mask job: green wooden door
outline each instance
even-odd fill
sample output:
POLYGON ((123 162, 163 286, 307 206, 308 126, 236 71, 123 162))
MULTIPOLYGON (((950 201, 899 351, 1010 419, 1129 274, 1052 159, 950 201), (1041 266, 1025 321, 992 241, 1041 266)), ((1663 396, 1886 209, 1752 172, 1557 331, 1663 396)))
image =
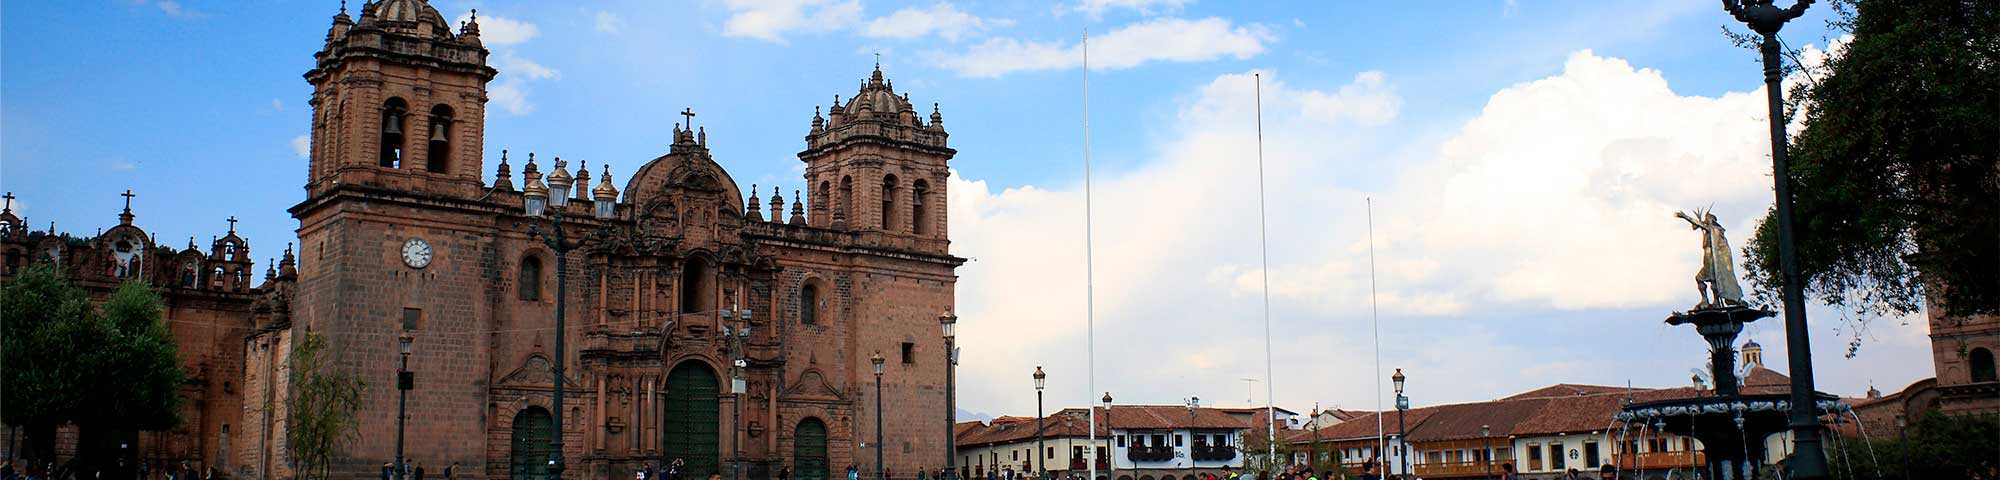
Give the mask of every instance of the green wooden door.
POLYGON ((720 405, 718 398, 720 391, 718 376, 706 366, 690 360, 677 365, 668 377, 667 386, 665 450, 668 459, 680 459, 686 463, 681 472, 684 478, 705 479, 710 473, 719 473, 720 405))
POLYGON ((792 480, 824 480, 828 479, 827 432, 825 424, 816 418, 806 418, 799 422, 795 430, 793 452, 794 475, 792 480))
POLYGON ((548 463, 552 447, 552 417, 548 411, 538 406, 532 406, 522 411, 514 417, 512 428, 511 461, 511 478, 519 480, 543 479, 548 477, 548 463))

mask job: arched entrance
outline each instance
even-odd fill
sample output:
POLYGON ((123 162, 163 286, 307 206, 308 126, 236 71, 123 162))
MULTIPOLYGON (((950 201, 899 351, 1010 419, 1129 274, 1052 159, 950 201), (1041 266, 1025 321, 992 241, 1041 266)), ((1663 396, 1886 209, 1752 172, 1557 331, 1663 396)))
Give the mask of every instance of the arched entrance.
POLYGON ((683 478, 705 478, 712 473, 719 473, 720 406, 718 398, 720 391, 718 376, 707 366, 695 361, 686 361, 674 367, 667 380, 667 398, 664 417, 666 425, 664 444, 668 460, 679 459, 685 462, 682 472, 683 478))
POLYGON ((538 406, 531 406, 518 413, 514 418, 512 426, 511 463, 511 477, 515 479, 539 479, 547 476, 549 455, 552 451, 552 417, 546 409, 538 406))
POLYGON ((817 418, 805 418, 795 427, 793 451, 794 480, 824 480, 828 478, 827 431, 825 424, 817 418))

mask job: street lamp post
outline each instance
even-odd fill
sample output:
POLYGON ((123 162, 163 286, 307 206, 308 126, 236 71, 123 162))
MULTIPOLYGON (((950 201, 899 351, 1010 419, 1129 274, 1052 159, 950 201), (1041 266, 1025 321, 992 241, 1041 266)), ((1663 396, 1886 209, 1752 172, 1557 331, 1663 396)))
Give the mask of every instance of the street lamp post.
POLYGON ((1902 474, 1901 477, 1904 480, 1909 480, 1909 447, 1907 437, 1907 431, 1908 427, 1906 419, 1901 413, 1896 418, 1896 424, 1898 432, 1898 447, 1902 474))
POLYGON ((414 378, 413 372, 409 370, 409 359, 412 353, 413 336, 411 332, 405 331, 399 338, 399 351, 401 359, 401 365, 398 371, 398 409, 394 472, 397 478, 403 478, 407 476, 404 466, 404 445, 407 393, 413 388, 414 378))
MULTIPOLYGON (((1108 391, 1100 398, 1104 405, 1106 440, 1105 454, 1101 456, 1106 460, 1106 479, 1113 480, 1117 478, 1115 474, 1115 456, 1116 438, 1112 424, 1111 413, 1114 399, 1108 391)), ((1094 453, 1096 447, 1093 444, 1092 448, 1094 453)))
POLYGON ((1822 449, 1816 401, 1802 279, 1797 264, 1793 239, 1792 196, 1787 152, 1778 33, 1785 23, 1802 15, 1814 0, 1798 0, 1789 8, 1779 8, 1770 0, 1752 0, 1746 4, 1740 0, 1722 0, 1725 10, 1763 37, 1760 47, 1763 60, 1776 196, 1773 214, 1776 218, 1777 239, 1787 340, 1788 361, 1791 375, 1790 421, 1795 453, 1785 473, 1795 479, 1818 479, 1828 476, 1825 454, 1822 449))
POLYGON ((1046 375, 1039 364, 1032 376, 1037 394, 1037 419, 1036 442, 1036 452, 1031 460, 1040 459, 1036 461, 1036 477, 1041 477, 1046 471, 1046 455, 1043 443, 1043 394, 1046 381, 1046 375))
POLYGON ((945 344, 946 364, 946 377, 945 381, 946 391, 946 449, 947 453, 945 479, 957 478, 955 424, 955 367, 958 361, 955 345, 955 326, 957 319, 948 306, 939 319, 945 344))
POLYGON ((883 451, 883 419, 882 382, 884 359, 878 351, 871 355, 870 361, 873 365, 875 380, 875 399, 876 403, 875 412, 876 425, 875 440, 877 478, 888 479, 885 473, 883 451))
POLYGON ((1409 444, 1407 440, 1404 419, 1409 406, 1409 398, 1403 394, 1406 378, 1398 367, 1392 377, 1396 398, 1396 407, 1398 411, 1398 441, 1397 454, 1399 458, 1397 476, 1408 476, 1408 454, 1409 444))
POLYGON ((744 375, 747 364, 744 354, 743 343, 747 341, 751 332, 750 324, 754 313, 752 309, 745 308, 738 311, 733 304, 732 308, 723 310, 721 314, 725 321, 735 320, 739 315, 744 325, 733 329, 728 325, 723 325, 722 333, 729 348, 731 359, 731 388, 732 402, 731 459, 732 479, 741 480, 741 461, 742 451, 740 447, 742 395, 747 392, 747 381, 744 375))
POLYGON ((1307 424, 1308 428, 1311 432, 1312 436, 1312 440, 1309 446, 1308 458, 1306 463, 1309 469, 1319 465, 1319 457, 1317 451, 1319 445, 1318 427, 1317 422, 1320 416, 1319 404, 1315 402, 1310 419, 1307 424))
MULTIPOLYGON (((554 171, 547 176, 547 185, 543 184, 541 175, 534 170, 532 153, 529 164, 525 170, 528 185, 522 189, 525 216, 538 219, 547 214, 552 227, 552 234, 541 233, 539 224, 531 223, 530 236, 540 238, 546 247, 555 253, 556 299, 554 322, 554 348, 552 365, 553 389, 551 424, 553 433, 550 445, 553 451, 548 462, 550 477, 560 479, 566 467, 564 456, 565 447, 563 421, 564 417, 566 342, 566 327, 565 322, 567 253, 587 245, 589 238, 569 242, 564 230, 564 220, 574 177, 565 171, 566 162, 557 157, 554 171)), ((616 193, 609 183, 608 165, 605 181, 595 192, 594 217, 600 220, 610 219, 616 212, 616 193)))

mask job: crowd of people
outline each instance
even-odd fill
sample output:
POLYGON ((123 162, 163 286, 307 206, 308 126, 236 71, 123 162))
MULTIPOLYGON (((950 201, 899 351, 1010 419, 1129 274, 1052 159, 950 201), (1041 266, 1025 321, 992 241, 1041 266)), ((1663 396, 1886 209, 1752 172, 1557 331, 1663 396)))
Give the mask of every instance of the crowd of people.
POLYGON ((152 465, 156 462, 139 462, 133 465, 121 458, 109 466, 96 466, 78 467, 50 462, 28 462, 19 466, 13 460, 0 461, 0 480, 55 480, 82 479, 103 480, 125 478, 141 480, 217 480, 224 477, 213 467, 194 468, 188 460, 176 463, 164 462, 169 466, 155 470, 152 465))

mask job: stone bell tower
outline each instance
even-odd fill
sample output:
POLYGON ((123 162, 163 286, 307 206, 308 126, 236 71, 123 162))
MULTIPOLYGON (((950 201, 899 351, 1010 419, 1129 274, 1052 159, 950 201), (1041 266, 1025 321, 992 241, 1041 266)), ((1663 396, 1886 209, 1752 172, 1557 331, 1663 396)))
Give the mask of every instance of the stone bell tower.
POLYGON ((485 336, 493 317, 489 286, 494 281, 492 253, 500 235, 492 203, 484 202, 481 157, 487 85, 498 72, 488 64, 475 19, 455 28, 426 0, 379 0, 362 5, 358 19, 350 19, 343 5, 304 78, 314 86, 311 152, 305 200, 288 210, 300 223, 299 277, 290 330, 298 339, 309 333, 325 337, 330 369, 353 374, 368 384, 361 394, 357 430, 369 440, 346 444, 332 456, 331 475, 337 478, 367 478, 401 454, 437 471, 455 461, 470 472, 484 468, 485 374, 490 349, 485 336), (408 434, 399 452, 391 434, 398 430, 399 394, 407 395, 408 434), (399 373, 407 366, 415 381, 402 391, 399 373))
POLYGON ((811 226, 856 231, 864 244, 929 254, 947 254, 946 186, 949 172, 947 163, 957 152, 948 146, 942 116, 934 104, 927 123, 916 111, 906 94, 899 96, 877 65, 869 79, 863 81, 857 94, 842 104, 837 96, 826 117, 815 114, 805 150, 797 155, 807 164, 806 175, 811 191, 811 226))
POLYGON ((481 156, 487 85, 498 72, 487 64, 488 51, 481 45, 476 16, 455 33, 440 13, 422 0, 388 0, 364 4, 358 23, 348 17, 344 7, 329 29, 323 49, 315 54, 316 65, 303 76, 314 86, 310 174, 307 185, 309 196, 316 197, 339 185, 360 185, 436 195, 477 195, 481 188, 481 156))

